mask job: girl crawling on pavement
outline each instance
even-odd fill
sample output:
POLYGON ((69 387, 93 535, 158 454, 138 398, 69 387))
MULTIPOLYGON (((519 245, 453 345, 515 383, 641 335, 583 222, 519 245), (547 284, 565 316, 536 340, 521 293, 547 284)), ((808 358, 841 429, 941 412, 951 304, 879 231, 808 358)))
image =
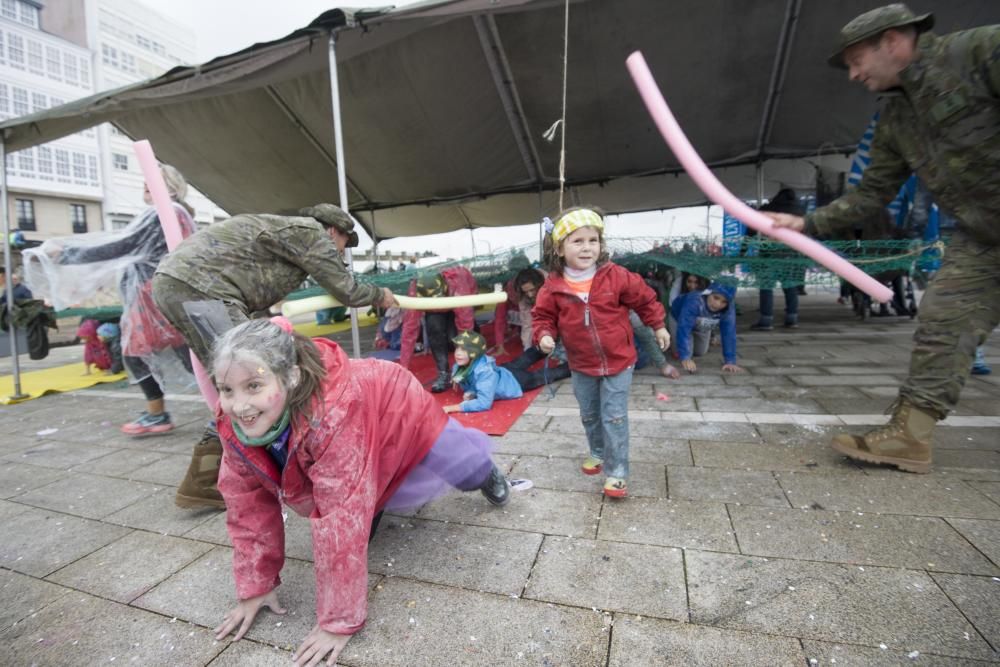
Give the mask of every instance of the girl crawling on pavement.
POLYGON ((215 630, 217 640, 234 631, 236 641, 244 636, 262 606, 284 614, 276 593, 284 557, 283 503, 311 521, 317 589, 317 623, 292 656, 297 665, 334 664, 351 636, 364 626, 367 608, 367 547, 382 511, 416 507, 450 489, 479 490, 495 506, 509 502, 510 484, 492 461, 490 437, 450 419, 408 370, 396 364, 374 359, 351 360, 335 342, 296 335, 285 318, 249 321, 226 332, 214 343, 212 375, 220 393, 218 424, 224 451, 218 485, 227 506, 227 528, 234 547, 234 573, 239 603, 215 630))

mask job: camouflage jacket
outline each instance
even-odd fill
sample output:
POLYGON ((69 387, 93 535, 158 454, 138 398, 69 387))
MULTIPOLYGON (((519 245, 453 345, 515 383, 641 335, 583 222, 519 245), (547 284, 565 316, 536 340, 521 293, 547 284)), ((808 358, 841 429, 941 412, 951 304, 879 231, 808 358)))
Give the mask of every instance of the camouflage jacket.
POLYGON ((859 187, 807 216, 807 234, 828 237, 848 230, 855 224, 877 222, 885 205, 892 200, 911 172, 916 172, 942 210, 958 220, 958 228, 983 245, 1000 245, 1000 137, 1000 24, 938 36, 927 32, 918 38, 918 59, 900 73, 902 87, 884 94, 884 103, 871 148, 871 159, 859 187))
POLYGON ((207 227, 185 240, 160 262, 156 272, 173 277, 214 298, 245 305, 248 312, 267 309, 300 286, 308 275, 333 296, 346 305, 361 306, 380 303, 382 290, 374 285, 357 283, 345 265, 325 228, 312 218, 259 215, 240 215, 207 227))

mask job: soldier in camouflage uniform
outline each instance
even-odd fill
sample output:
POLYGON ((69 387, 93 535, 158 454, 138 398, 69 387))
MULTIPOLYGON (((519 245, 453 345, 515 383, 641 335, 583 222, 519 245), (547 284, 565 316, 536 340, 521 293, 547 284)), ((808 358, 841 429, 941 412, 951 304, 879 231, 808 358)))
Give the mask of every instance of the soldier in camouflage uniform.
MULTIPOLYGON (((357 246, 358 240, 351 217, 333 204, 319 204, 300 210, 300 216, 239 215, 211 226, 188 238, 160 262, 153 280, 153 298, 164 315, 184 336, 185 340, 205 367, 209 368, 211 340, 207 339, 185 311, 184 305, 221 300, 232 327, 248 320, 254 311, 265 311, 299 286, 309 276, 345 305, 386 307, 398 305, 389 289, 357 283, 340 258, 343 248, 357 246)), ((211 429, 196 446, 187 474, 178 489, 175 501, 181 507, 225 507, 216 484, 222 450, 217 434, 211 429)))
POLYGON ((959 221, 941 267, 922 298, 909 375, 901 389, 888 425, 861 436, 837 435, 832 447, 853 459, 893 465, 908 472, 930 472, 933 428, 957 403, 977 348, 1000 321, 1000 127, 1000 25, 986 26, 939 36, 928 32, 933 25, 933 15, 915 16, 904 4, 893 4, 861 14, 841 29, 839 50, 828 61, 835 67, 848 70, 851 79, 882 95, 883 104, 871 151, 871 161, 858 188, 804 218, 772 213, 775 224, 824 238, 850 229, 854 224, 879 220, 880 213, 912 171, 916 172, 943 210, 959 221))

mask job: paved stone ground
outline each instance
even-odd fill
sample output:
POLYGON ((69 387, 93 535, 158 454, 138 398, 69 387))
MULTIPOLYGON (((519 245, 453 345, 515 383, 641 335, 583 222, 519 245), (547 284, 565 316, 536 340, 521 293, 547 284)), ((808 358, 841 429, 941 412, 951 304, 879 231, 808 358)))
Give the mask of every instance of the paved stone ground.
MULTIPOLYGON (((621 502, 601 498, 600 481, 577 472, 585 450, 574 398, 564 384, 549 401, 541 395, 507 435, 497 439, 498 457, 513 475, 533 478, 536 486, 503 509, 492 508, 477 494, 448 496, 408 516, 386 517, 370 549, 370 620, 340 658, 343 665, 544 665, 548 666, 894 664, 968 665, 1000 660, 1000 334, 992 338, 989 355, 998 373, 969 381, 961 406, 937 431, 936 470, 925 477, 850 463, 827 448, 831 433, 859 432, 880 421, 906 371, 913 322, 895 318, 858 323, 826 293, 802 298, 802 328, 795 332, 749 333, 753 301, 742 302, 740 350, 748 375, 722 377, 713 359, 698 374, 673 383, 640 371, 632 388, 632 497, 621 502)), ((169 401, 179 429, 168 436, 136 441, 118 434, 119 423, 143 407, 137 391, 109 385, 0 408, 0 641, 3 665, 288 665, 289 653, 314 622, 312 558, 307 521, 290 517, 282 600, 291 612, 284 618, 264 612, 245 641, 215 642, 210 631, 234 601, 228 542, 222 513, 179 511, 171 501, 208 411, 190 394, 169 401)), ((48 365, 79 359, 79 347, 54 351, 48 365)))

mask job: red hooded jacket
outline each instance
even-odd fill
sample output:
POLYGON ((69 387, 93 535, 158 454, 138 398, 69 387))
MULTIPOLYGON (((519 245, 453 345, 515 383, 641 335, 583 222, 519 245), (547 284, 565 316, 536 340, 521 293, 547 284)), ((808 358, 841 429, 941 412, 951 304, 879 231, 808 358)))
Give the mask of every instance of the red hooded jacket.
POLYGON ((616 375, 635 363, 637 358, 633 341, 633 334, 629 319, 629 310, 635 310, 643 322, 655 330, 664 327, 665 312, 655 293, 638 275, 610 261, 598 267, 593 279, 587 303, 583 302, 570 288, 562 276, 554 272, 550 273, 538 293, 532 313, 533 341, 536 346, 543 336, 548 335, 555 339, 561 338, 566 350, 570 369, 591 376, 605 376, 616 375))
POLYGON ((311 420, 301 415, 293 420, 287 465, 282 472, 264 447, 248 447, 237 441, 229 418, 218 412, 218 427, 224 450, 218 485, 227 505, 227 526, 234 549, 233 565, 238 597, 245 599, 265 594, 279 585, 285 552, 282 501, 311 520, 317 590, 317 620, 322 629, 339 634, 352 634, 363 628, 367 611, 367 548, 371 522, 412 469, 426 456, 447 423, 447 416, 409 371, 393 363, 376 360, 351 360, 335 342, 315 338, 327 371, 320 394, 311 402, 311 420))
MULTIPOLYGON (((445 269, 440 272, 448 288, 448 296, 462 296, 476 294, 479 290, 473 274, 465 266, 455 266, 445 269)), ((403 330, 401 340, 401 354, 398 363, 407 369, 413 353, 414 346, 420 333, 423 311, 413 310, 406 310, 404 317, 403 330)), ((472 306, 454 309, 456 327, 459 332, 472 330, 474 326, 474 312, 472 306)), ((411 281, 409 296, 416 296, 415 281, 411 281)), ((428 311, 432 312, 449 312, 447 311, 428 311)))

